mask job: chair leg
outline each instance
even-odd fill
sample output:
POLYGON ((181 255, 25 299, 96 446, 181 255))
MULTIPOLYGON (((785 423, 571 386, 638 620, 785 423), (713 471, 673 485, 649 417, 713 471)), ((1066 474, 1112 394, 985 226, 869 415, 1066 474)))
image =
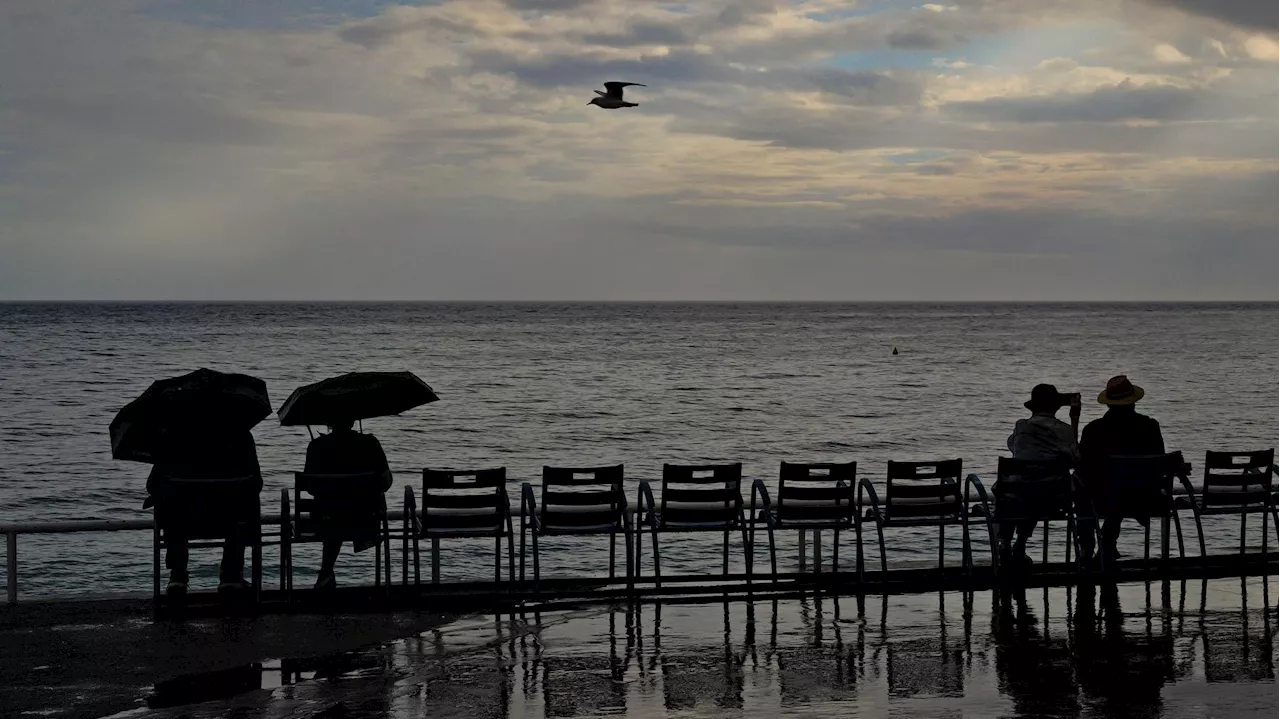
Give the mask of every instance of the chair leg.
POLYGON ((772 582, 776 584, 778 576, 776 544, 774 529, 772 525, 768 524, 766 526, 769 544, 771 569, 772 577, 772 582))
POLYGON ((498 586, 501 582, 502 548, 502 534, 495 534, 494 557, 494 571, 495 593, 498 586))
POLYGON ((750 585, 753 578, 753 564, 754 556, 753 542, 745 522, 743 522, 740 528, 742 539, 744 554, 744 564, 747 584, 750 585))
POLYGON ((421 578, 420 555, 420 537, 415 533, 412 542, 415 593, 420 592, 421 578))
POLYGON ((1072 555, 1073 545, 1076 540, 1076 534, 1074 518, 1074 513, 1067 514, 1066 536, 1065 549, 1065 561, 1068 568, 1072 562, 1072 555))
POLYGON ((634 569, 636 578, 639 578, 642 572, 643 536, 643 529, 638 529, 635 534, 634 541, 634 569))
POLYGON ((382 585, 382 546, 374 546, 375 552, 375 587, 379 589, 382 585))
POLYGON ((616 528, 609 534, 609 578, 611 581, 615 579, 616 573, 616 546, 617 532, 616 528))
POLYGON ((839 569, 838 560, 839 550, 840 530, 836 528, 833 533, 832 557, 831 570, 833 574, 838 573, 839 569))
POLYGON ((652 526, 650 530, 653 554, 654 554, 654 579, 656 588, 661 588, 660 550, 658 539, 658 531, 656 526, 652 526))
MULTIPOLYGON (((160 610, 161 600, 160 581, 161 583, 161 565, 160 561, 161 551, 161 532, 160 532, 158 520, 153 528, 153 594, 154 610, 158 614, 160 610)), ((10 576, 9 581, 15 581, 10 576)))
POLYGON ((506 532, 508 561, 508 581, 509 585, 514 585, 515 579, 515 562, 514 539, 514 529, 509 521, 506 532))
POLYGON ((262 560, 263 554, 262 548, 261 531, 259 527, 258 535, 253 545, 252 554, 252 583, 255 604, 261 603, 262 580, 263 574, 262 560))
POLYGON ((402 586, 408 586, 409 558, 409 525, 406 517, 402 527, 402 586))
POLYGON ((1269 531, 1268 522, 1269 518, 1268 513, 1264 510, 1262 513, 1262 552, 1265 557, 1268 549, 1268 539, 1269 531))
POLYGON ((533 566, 534 566, 534 592, 537 593, 540 591, 540 570, 539 537, 538 532, 535 530, 532 534, 533 566))
POLYGON ((1049 522, 1046 518, 1043 523, 1042 544, 1042 565, 1047 565, 1049 561, 1049 549, 1050 531, 1049 522))
POLYGON ((624 534, 626 569, 626 579, 627 589, 630 594, 634 592, 635 579, 639 572, 639 566, 637 552, 639 540, 638 532, 633 532, 631 525, 628 523, 624 525, 624 534), (636 543, 633 546, 633 534, 636 543))
POLYGON ((1207 556, 1206 544, 1203 529, 1201 518, 1198 510, 1193 507, 1193 516, 1196 526, 1201 559, 1207 556))
POLYGON ((940 524, 938 528, 938 566, 939 570, 944 569, 945 563, 945 524, 940 524))
POLYGON ((966 520, 962 525, 962 566, 966 575, 971 575, 973 566, 972 557, 972 546, 969 523, 966 520))
POLYGON ((722 562, 722 574, 727 577, 729 573, 729 555, 730 533, 730 529, 726 528, 724 531, 723 541, 722 562))
POLYGON ((520 581, 522 586, 523 591, 526 578, 526 556, 527 552, 526 547, 526 526, 522 518, 522 523, 520 539, 519 570, 520 581))
POLYGON ((432 584, 438 584, 440 580, 440 539, 434 536, 431 541, 432 548, 431 549, 432 554, 431 559, 431 580, 432 584))
POLYGON ((1185 546, 1179 513, 1175 511, 1173 514, 1173 523, 1175 528, 1180 558, 1185 558, 1185 546))
POLYGON ((885 543, 884 541, 883 526, 877 521, 876 525, 877 529, 882 573, 881 578, 882 586, 887 577, 887 560, 885 543))
POLYGON ((1240 518, 1240 554, 1244 555, 1246 548, 1247 513, 1241 511, 1240 518))
POLYGON ((858 581, 860 585, 865 583, 865 571, 862 521, 860 517, 855 526, 855 566, 855 570, 858 575, 858 581))

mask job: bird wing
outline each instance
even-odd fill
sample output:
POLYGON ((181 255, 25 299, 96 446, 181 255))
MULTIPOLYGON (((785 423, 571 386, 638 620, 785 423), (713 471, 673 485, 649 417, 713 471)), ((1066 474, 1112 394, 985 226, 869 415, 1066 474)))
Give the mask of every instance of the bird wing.
POLYGON ((638 86, 645 87, 645 85, 638 83, 612 81, 603 83, 607 91, 607 96, 616 99, 622 99, 623 95, 623 88, 629 86, 638 86))
POLYGON ((595 93, 599 96, 603 97, 607 97, 608 95, 604 92, 598 90, 594 90, 595 93))

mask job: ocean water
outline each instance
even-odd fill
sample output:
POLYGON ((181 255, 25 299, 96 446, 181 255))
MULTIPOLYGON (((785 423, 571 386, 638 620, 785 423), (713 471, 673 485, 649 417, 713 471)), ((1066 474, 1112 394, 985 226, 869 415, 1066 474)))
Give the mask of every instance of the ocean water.
MULTIPOLYGON (((404 485, 420 486, 420 468, 507 467, 516 500, 520 481, 538 482, 542 465, 623 464, 631 481, 659 478, 662 463, 741 461, 748 477, 775 481, 779 461, 858 461, 860 475, 881 482, 887 460, 964 459, 966 471, 990 476, 1033 384, 1047 382, 1085 395, 1084 423, 1103 411, 1092 399, 1111 375, 1125 373, 1148 392, 1139 410, 1160 420, 1168 448, 1182 450, 1199 472, 1206 449, 1263 450, 1277 445, 1277 307, 1265 304, 600 304, 0 304, 0 521, 141 518, 147 465, 111 460, 107 427, 115 412, 155 380, 203 367, 253 374, 265 380, 276 408, 296 386, 353 370, 410 370, 435 388, 442 401, 363 425, 381 439, 397 477, 389 502, 398 506, 404 485)), ((23 596, 146 590, 150 585, 150 539, 145 532, 21 537, 19 570, 23 596)), ((264 511, 277 511, 280 492, 302 466, 308 434, 304 428, 284 428, 268 418, 254 432, 265 477, 264 511)), ((546 574, 599 572, 606 556, 600 541, 563 539, 544 543, 546 574)), ((719 540, 693 537, 664 542, 664 572, 701 571, 718 566, 719 540)), ((443 578, 486 577, 492 545, 482 542, 446 544, 443 578)), ((936 557, 936 533, 899 530, 888 536, 892 563, 936 557)), ((1236 547, 1238 522, 1223 520, 1205 526, 1210 542, 1219 549, 1236 547)), ((373 556, 344 554, 339 581, 364 581, 373 556)), ((191 564, 196 581, 213 576, 216 557, 196 553, 191 564)), ((295 560, 304 575, 313 564, 305 552, 295 560)))

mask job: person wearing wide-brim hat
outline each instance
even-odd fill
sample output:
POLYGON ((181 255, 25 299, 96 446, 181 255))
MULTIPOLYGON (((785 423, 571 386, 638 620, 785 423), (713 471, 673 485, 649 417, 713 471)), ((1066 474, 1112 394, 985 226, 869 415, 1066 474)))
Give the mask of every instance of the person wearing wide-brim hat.
MULTIPOLYGON (((1108 408, 1104 415, 1085 426, 1080 439, 1081 473, 1095 500, 1106 493, 1105 475, 1108 458, 1115 455, 1160 455, 1166 452, 1159 424, 1155 419, 1137 412, 1135 405, 1146 396, 1144 389, 1134 384, 1124 375, 1118 375, 1109 380, 1096 400, 1108 408)), ((1102 533, 1103 551, 1111 561, 1118 556, 1116 545, 1123 517, 1114 515, 1106 516, 1102 533)), ((1079 532, 1083 553, 1087 559, 1093 552, 1093 534, 1086 521, 1082 521, 1079 532)))
MULTIPOLYGON (((1023 405, 1032 413, 1029 418, 1019 419, 1007 441, 1007 446, 1014 459, 1038 461, 1061 462, 1073 467, 1079 459, 1077 436, 1080 411, 1080 395, 1060 393, 1052 384, 1038 384, 1032 390, 1030 399, 1023 405), (1071 422, 1067 424, 1056 417, 1057 410, 1069 405, 1071 422)), ((999 529, 1002 561, 1030 566, 1032 562, 1025 552, 1028 539, 1034 531, 1037 521, 1033 520, 1001 521, 999 529)), ((994 488, 1003 498, 997 502, 997 514, 1001 505, 1018 506, 1016 477, 1011 477, 1007 487, 1001 479, 1001 486, 994 488)), ((1014 508, 1014 517, 1020 511, 1014 508)))

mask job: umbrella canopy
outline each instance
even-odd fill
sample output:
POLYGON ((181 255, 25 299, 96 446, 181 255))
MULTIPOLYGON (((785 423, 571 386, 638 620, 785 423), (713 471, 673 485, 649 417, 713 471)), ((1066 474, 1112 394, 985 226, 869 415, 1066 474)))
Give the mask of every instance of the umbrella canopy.
POLYGON ((277 412, 282 425, 324 425, 336 420, 355 421, 373 417, 395 415, 412 408, 439 400, 432 388, 411 372, 353 372, 301 387, 295 390, 277 412))
POLYGON ((202 368, 185 375, 156 381, 143 394, 120 410, 109 426, 113 458, 152 463, 168 430, 183 426, 210 426, 249 430, 271 413, 265 382, 245 374, 227 373, 202 368))

